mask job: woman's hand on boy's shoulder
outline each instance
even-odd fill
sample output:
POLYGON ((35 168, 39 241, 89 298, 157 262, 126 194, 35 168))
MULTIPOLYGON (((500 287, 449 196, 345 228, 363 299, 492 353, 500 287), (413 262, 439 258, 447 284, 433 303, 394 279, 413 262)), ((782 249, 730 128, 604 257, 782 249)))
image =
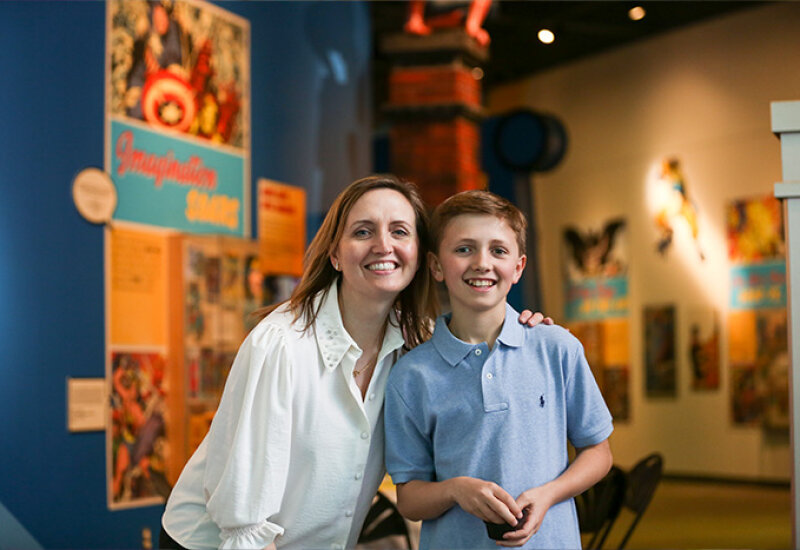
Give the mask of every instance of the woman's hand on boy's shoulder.
POLYGON ((539 324, 552 325, 555 323, 551 317, 546 317, 540 312, 536 312, 534 313, 527 309, 520 314, 519 319, 519 323, 528 325, 529 327, 533 327, 539 324))

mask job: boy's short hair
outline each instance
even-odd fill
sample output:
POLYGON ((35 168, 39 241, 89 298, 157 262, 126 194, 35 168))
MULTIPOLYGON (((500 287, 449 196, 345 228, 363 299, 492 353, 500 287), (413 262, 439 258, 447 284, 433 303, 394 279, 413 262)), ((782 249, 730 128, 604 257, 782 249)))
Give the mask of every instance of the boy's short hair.
POLYGON ((488 191, 478 190, 469 190, 452 195, 436 207, 432 215, 431 230, 434 252, 438 253, 445 229, 451 220, 460 215, 474 214, 495 216, 507 222, 515 235, 520 255, 526 254, 526 236, 527 220, 521 211, 512 203, 506 199, 488 191))

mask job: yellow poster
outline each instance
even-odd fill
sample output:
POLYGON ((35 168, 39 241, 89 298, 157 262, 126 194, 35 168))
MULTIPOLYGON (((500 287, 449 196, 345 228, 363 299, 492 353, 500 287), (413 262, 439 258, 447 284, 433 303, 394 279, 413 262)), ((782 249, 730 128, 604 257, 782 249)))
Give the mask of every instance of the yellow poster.
POLYGON ((148 346, 167 347, 167 286, 168 236, 162 233, 140 231, 118 227, 108 231, 108 247, 109 275, 108 279, 109 325, 110 346, 148 346))
POLYGON ((629 374, 630 357, 629 352, 629 324, 626 318, 609 319, 589 321, 573 321, 565 325, 583 345, 586 358, 611 413, 615 421, 626 421, 630 419, 629 374))
POLYGON ((301 188, 261 178, 258 183, 258 236, 260 247, 261 270, 265 274, 277 274, 301 276, 303 267, 303 259, 306 243, 306 192, 301 188))

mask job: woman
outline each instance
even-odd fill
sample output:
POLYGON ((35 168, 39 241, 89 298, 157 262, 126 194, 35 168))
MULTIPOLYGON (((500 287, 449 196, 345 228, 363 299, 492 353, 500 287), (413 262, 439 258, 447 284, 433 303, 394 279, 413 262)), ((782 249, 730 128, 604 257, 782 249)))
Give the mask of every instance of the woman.
POLYGON ((374 176, 355 181, 337 197, 306 253, 304 275, 289 301, 268 314, 247 336, 236 357, 210 431, 184 469, 168 501, 163 521, 161 547, 214 548, 349 548, 355 546, 363 522, 384 473, 383 456, 383 399, 386 376, 405 344, 410 348, 429 338, 437 304, 429 270, 421 268, 428 250, 427 211, 414 186, 391 176, 374 176))

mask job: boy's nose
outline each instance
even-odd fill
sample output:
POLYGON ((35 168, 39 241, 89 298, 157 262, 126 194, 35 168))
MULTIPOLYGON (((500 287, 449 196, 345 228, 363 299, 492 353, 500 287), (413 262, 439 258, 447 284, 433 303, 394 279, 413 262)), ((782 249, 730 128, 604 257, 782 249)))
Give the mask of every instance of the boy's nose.
POLYGON ((487 254, 484 252, 480 252, 475 256, 473 264, 473 270, 483 272, 489 270, 489 263, 487 254))
POLYGON ((486 262, 481 258, 476 258, 476 261, 474 262, 472 267, 473 271, 479 272, 483 273, 489 271, 490 268, 487 262, 486 262))

